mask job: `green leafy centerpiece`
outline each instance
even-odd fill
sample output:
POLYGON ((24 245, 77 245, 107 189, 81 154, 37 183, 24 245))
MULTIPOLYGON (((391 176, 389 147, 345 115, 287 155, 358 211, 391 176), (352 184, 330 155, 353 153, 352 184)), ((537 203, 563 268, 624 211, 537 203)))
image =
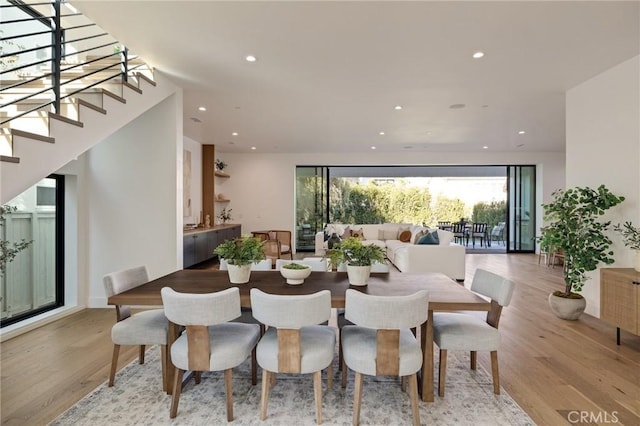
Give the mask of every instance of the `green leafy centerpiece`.
POLYGON ((286 280, 287 284, 294 285, 299 285, 303 283, 305 278, 307 278, 311 273, 311 268, 309 265, 305 265, 293 262, 283 265, 280 269, 281 274, 286 280))
POLYGON ((344 262, 347 266, 347 270, 350 284, 362 286, 367 284, 371 269, 371 265, 375 262, 385 263, 385 254, 382 248, 373 244, 363 244, 360 238, 350 237, 343 240, 332 249, 327 251, 326 257, 333 268, 344 262))

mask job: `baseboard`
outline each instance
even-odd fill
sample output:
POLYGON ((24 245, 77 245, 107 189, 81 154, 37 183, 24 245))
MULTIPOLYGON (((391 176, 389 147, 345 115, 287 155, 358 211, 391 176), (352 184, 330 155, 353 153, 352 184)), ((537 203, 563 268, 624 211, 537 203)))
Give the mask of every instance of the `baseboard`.
POLYGON ((3 342, 40 327, 85 309, 85 306, 76 306, 74 307, 61 307, 27 319, 18 323, 5 327, 0 330, 0 342, 3 342))

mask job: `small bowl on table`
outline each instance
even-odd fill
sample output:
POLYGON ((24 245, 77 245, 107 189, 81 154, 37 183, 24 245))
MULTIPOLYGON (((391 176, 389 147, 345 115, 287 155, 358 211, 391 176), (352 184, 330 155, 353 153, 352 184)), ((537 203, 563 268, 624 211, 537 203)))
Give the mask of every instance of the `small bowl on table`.
POLYGON ((294 262, 285 265, 280 268, 281 275, 286 279, 287 284, 292 285, 299 285, 303 283, 305 278, 307 278, 311 273, 311 267, 308 265, 299 264, 294 262))

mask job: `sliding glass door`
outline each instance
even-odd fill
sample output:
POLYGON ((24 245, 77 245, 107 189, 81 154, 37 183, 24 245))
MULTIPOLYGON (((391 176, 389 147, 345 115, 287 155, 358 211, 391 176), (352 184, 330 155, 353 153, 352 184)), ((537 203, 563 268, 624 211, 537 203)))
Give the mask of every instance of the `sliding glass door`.
POLYGON ((508 166, 508 216, 507 239, 508 243, 507 252, 535 252, 535 183, 536 179, 535 172, 535 166, 508 166))
POLYGON ((328 167, 300 166, 296 170, 296 251, 314 251, 315 245, 315 234, 323 229, 327 217, 328 201, 327 185, 328 177, 328 167))

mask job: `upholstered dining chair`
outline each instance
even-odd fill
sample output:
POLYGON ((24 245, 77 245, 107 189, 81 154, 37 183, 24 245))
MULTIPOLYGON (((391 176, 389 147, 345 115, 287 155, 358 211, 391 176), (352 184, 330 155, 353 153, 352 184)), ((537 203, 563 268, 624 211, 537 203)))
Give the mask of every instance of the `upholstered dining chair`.
MULTIPOLYGON (((176 324, 185 326, 186 330, 171 346, 171 361, 176 368, 170 414, 170 418, 176 418, 182 387, 182 379, 185 371, 190 370, 198 373, 204 371, 224 371, 226 398, 227 421, 233 421, 232 369, 241 364, 254 352, 260 335, 259 327, 254 324, 247 324, 230 321, 240 316, 240 294, 237 286, 216 293, 200 294, 179 293, 168 287, 163 287, 161 292, 165 313, 168 319, 176 324)), ((252 362, 252 371, 257 367, 252 362)))
POLYGON ((420 326, 427 320, 428 306, 428 292, 424 290, 407 296, 379 296, 369 295, 353 289, 347 289, 345 297, 345 318, 356 325, 346 325, 341 332, 344 364, 342 368, 342 387, 346 387, 347 367, 355 372, 355 382, 352 425, 359 425, 363 380, 363 375, 377 376, 382 375, 391 375, 409 379, 410 395, 413 425, 420 425, 417 380, 417 372, 421 369, 423 362, 423 355, 420 343, 410 329, 420 326))
POLYGON ((328 321, 331 314, 331 293, 327 290, 308 295, 272 295, 253 288, 250 294, 254 317, 268 327, 257 347, 257 361, 263 371, 260 416, 261 420, 267 419, 267 408, 270 390, 275 378, 274 373, 308 374, 313 373, 314 393, 316 409, 316 424, 322 424, 322 394, 321 371, 327 367, 328 387, 332 385, 332 367, 335 345, 335 332, 331 327, 318 324, 328 321))
POLYGON ((471 290, 491 299, 491 310, 487 313, 486 320, 470 314, 437 312, 433 315, 433 329, 434 341, 439 348, 439 373, 438 394, 444 397, 446 378, 447 350, 463 350, 470 351, 470 368, 475 371, 477 362, 477 351, 490 351, 494 391, 495 395, 500 393, 499 375, 497 351, 500 343, 500 335, 498 329, 502 308, 510 303, 514 287, 513 282, 491 272, 481 269, 477 269, 472 282, 471 290))
MULTIPOLYGON (((162 309, 146 310, 132 315, 129 306, 117 305, 116 310, 116 324, 112 327, 111 335, 114 346, 108 386, 110 387, 114 385, 120 347, 122 345, 134 345, 139 346, 139 363, 144 364, 145 345, 160 345, 163 380, 163 391, 167 388, 166 365, 166 348, 168 336, 168 321, 162 309)), ((149 281, 146 265, 136 267, 107 274, 102 279, 107 298, 113 296, 141 285, 149 281)))
POLYGON ((263 250, 265 254, 267 260, 271 261, 272 269, 276 261, 282 257, 282 253, 281 244, 279 240, 273 239, 268 239, 264 241, 263 250))

